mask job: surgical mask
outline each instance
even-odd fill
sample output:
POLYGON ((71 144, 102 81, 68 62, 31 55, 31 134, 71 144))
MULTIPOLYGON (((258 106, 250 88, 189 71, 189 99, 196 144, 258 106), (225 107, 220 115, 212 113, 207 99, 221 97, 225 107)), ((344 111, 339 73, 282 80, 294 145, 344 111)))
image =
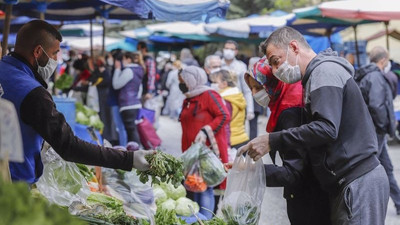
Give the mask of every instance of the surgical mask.
POLYGON ((218 92, 219 90, 218 83, 211 83, 210 87, 214 90, 218 92))
POLYGON ((179 83, 179 88, 183 94, 184 94, 188 92, 188 88, 185 83, 179 83))
POLYGON ((114 62, 113 58, 109 57, 108 59, 107 57, 107 63, 109 66, 113 66, 114 62))
POLYGON ((235 54, 234 50, 230 49, 223 49, 223 57, 228 60, 230 60, 234 59, 235 55, 235 54))
POLYGON ((49 57, 45 50, 41 47, 43 51, 49 59, 47 63, 44 67, 40 66, 37 60, 37 58, 35 58, 36 62, 38 66, 38 70, 37 71, 39 74, 43 79, 46 83, 48 83, 50 78, 56 69, 58 64, 57 61, 49 57))
POLYGON ((210 74, 212 74, 220 71, 221 69, 219 66, 218 68, 214 68, 210 70, 210 74))
POLYGON ((295 83, 301 80, 301 74, 299 65, 297 64, 298 58, 298 54, 296 57, 296 64, 295 66, 291 66, 288 62, 289 48, 288 46, 287 54, 285 62, 281 65, 275 73, 274 76, 276 77, 283 82, 288 83, 290 84, 295 83))
POLYGON ((384 74, 387 74, 390 70, 391 72, 391 62, 389 61, 387 65, 383 70, 384 74))
POLYGON ((254 100, 261 106, 265 108, 267 107, 270 101, 270 98, 265 89, 263 89, 257 92, 257 93, 253 95, 254 100))

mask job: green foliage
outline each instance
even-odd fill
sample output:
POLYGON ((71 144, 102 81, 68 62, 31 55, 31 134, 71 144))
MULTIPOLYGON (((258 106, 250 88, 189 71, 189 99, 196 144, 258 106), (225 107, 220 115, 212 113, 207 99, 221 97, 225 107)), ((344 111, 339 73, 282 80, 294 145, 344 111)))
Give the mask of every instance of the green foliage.
POLYGON ((183 220, 181 219, 176 216, 176 212, 175 210, 159 209, 156 211, 155 218, 155 223, 158 225, 158 224, 163 225, 181 225, 188 224, 183 220))
POLYGON ((181 183, 184 178, 182 160, 176 158, 171 155, 165 153, 158 150, 155 154, 150 154, 145 156, 146 160, 150 163, 150 169, 146 171, 138 171, 137 169, 137 174, 141 182, 146 183, 149 179, 150 175, 152 179, 152 184, 159 184, 162 182, 170 183, 177 188, 181 183))
MULTIPOLYGON (((222 219, 217 217, 213 217, 211 220, 203 221, 202 221, 204 225, 227 225, 227 223, 222 219)), ((191 225, 201 225, 197 222, 195 223, 191 225)))
POLYGON ((76 111, 76 121, 77 123, 89 126, 93 126, 95 129, 100 131, 101 130, 104 128, 104 125, 99 116, 97 112, 84 105, 83 105, 80 103, 75 103, 76 111))
POLYGON ((55 82, 55 87, 58 89, 63 90, 67 89, 71 87, 73 83, 73 77, 71 75, 67 74, 62 74, 55 82))
POLYGON ((103 194, 95 192, 92 192, 87 199, 88 204, 90 205, 101 204, 111 209, 117 210, 122 209, 122 201, 113 197, 103 194))
POLYGON ((227 16, 228 19, 231 19, 244 17, 248 16, 252 14, 261 14, 262 10, 269 9, 273 8, 274 4, 274 0, 231 0, 231 4, 228 11, 227 16))
POLYGON ((57 225, 61 224, 66 225, 82 225, 86 223, 71 216, 66 209, 50 204, 42 198, 33 198, 26 183, 19 182, 11 184, 2 183, 0 178, 0 204, 1 208, 0 213, 0 225, 57 225))
POLYGON ((283 10, 289 12, 290 12, 294 9, 304 7, 310 4, 309 0, 276 0, 274 4, 274 8, 277 9, 283 10))

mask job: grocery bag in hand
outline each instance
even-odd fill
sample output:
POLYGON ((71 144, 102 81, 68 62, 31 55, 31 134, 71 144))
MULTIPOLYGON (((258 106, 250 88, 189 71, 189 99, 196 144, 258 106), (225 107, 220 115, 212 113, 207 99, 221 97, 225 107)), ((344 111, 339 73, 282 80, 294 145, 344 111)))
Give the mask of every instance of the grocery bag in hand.
POLYGON ((188 150, 184 152, 181 158, 183 162, 185 176, 187 177, 190 172, 193 171, 198 170, 198 173, 202 178, 208 187, 214 187, 220 184, 226 177, 226 173, 223 164, 219 158, 207 147, 199 143, 194 143, 188 150), (196 166, 198 168, 192 168, 196 166))
POLYGON ((264 166, 262 160, 259 160, 255 162, 248 156, 240 156, 235 158, 232 169, 229 171, 227 179, 227 185, 223 201, 222 210, 223 217, 228 224, 247 225, 257 225, 260 217, 261 207, 266 186, 266 179, 264 166))
POLYGON ((161 140, 159 136, 157 135, 156 131, 153 126, 153 125, 147 118, 143 117, 141 121, 137 124, 137 127, 140 138, 140 140, 145 149, 155 149, 155 148, 160 146, 161 144, 161 140))

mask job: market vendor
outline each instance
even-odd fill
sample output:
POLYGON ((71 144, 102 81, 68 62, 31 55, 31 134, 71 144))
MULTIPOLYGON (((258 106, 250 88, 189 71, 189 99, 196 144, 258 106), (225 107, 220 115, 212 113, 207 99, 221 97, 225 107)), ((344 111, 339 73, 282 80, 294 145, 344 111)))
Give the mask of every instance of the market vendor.
POLYGON ((64 160, 85 164, 127 170, 134 168, 141 170, 147 170, 149 166, 144 156, 155 152, 141 150, 134 152, 126 152, 91 144, 82 140, 75 136, 71 128, 66 122, 65 117, 57 110, 51 95, 46 90, 47 86, 46 82, 54 72, 57 66, 57 55, 60 50, 61 35, 53 26, 42 20, 34 20, 24 25, 18 32, 15 47, 15 51, 3 57, 0 63, 0 84, 3 88, 4 92, 3 98, 13 102, 18 114, 22 134, 25 160, 23 163, 10 163, 10 169, 12 180, 17 181, 21 180, 30 183, 35 183, 43 173, 43 165, 40 154, 40 150, 44 140, 49 143, 64 160))

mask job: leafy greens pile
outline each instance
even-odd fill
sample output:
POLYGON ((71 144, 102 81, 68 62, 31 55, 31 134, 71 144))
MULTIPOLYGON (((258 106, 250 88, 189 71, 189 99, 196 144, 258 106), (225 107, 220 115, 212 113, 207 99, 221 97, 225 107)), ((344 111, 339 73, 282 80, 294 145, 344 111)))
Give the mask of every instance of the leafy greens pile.
POLYGON ((83 105, 80 103, 75 103, 76 111, 76 122, 83 125, 92 126, 97 130, 101 131, 104 127, 104 125, 99 116, 97 112, 84 105, 83 105))
POLYGON ((0 203, 2 210, 0 210, 0 224, 15 225, 21 225, 25 224, 34 225, 56 225, 60 224, 69 225, 80 225, 87 224, 70 215, 66 209, 50 204, 43 198, 33 198, 26 183, 19 182, 11 184, 2 183, 0 178, 0 203))
POLYGON ((150 154, 145 156, 146 160, 150 163, 150 169, 146 171, 137 171, 137 175, 139 176, 141 182, 144 183, 148 182, 150 175, 152 179, 152 184, 159 184, 162 182, 171 183, 176 188, 179 186, 184 178, 182 161, 179 159, 177 159, 171 155, 165 153, 158 150, 155 154, 150 154))

